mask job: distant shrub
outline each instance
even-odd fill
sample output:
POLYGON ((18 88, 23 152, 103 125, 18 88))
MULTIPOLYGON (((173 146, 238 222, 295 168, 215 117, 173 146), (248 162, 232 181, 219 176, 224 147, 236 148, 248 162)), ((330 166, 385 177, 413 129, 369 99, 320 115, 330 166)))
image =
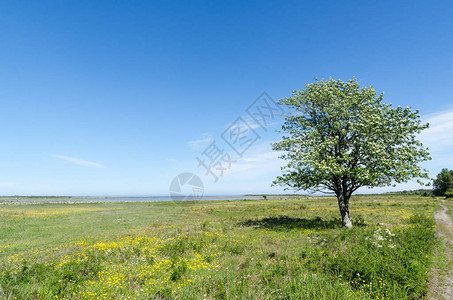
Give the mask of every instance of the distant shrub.
POLYGON ((450 189, 446 191, 445 194, 446 198, 453 198, 453 189, 450 189))
POLYGON ((451 190, 453 190, 453 170, 449 170, 445 168, 437 175, 437 177, 433 183, 433 192, 435 196, 447 196, 447 198, 449 198, 446 194, 448 191, 451 195, 451 190))

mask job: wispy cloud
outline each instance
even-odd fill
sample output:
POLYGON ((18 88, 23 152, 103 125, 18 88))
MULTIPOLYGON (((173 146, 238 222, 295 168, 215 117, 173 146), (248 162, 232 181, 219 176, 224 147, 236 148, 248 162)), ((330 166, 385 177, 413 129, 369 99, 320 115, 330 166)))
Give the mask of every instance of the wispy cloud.
POLYGON ((423 117, 423 120, 430 123, 430 128, 421 133, 420 138, 423 143, 427 145, 430 149, 437 150, 452 149, 453 145, 453 110, 449 110, 447 111, 443 111, 436 113, 427 115, 423 117))
POLYGON ((196 150, 200 149, 209 145, 213 140, 212 135, 209 133, 203 133, 201 138, 196 140, 192 140, 188 142, 188 145, 191 149, 196 150))
POLYGON ((74 164, 79 165, 97 168, 105 168, 105 166, 101 164, 94 162, 81 159, 67 156, 52 154, 51 156, 59 159, 67 161, 74 164))
POLYGON ((422 132, 419 137, 420 141, 426 146, 428 147, 432 158, 432 160, 424 165, 429 169, 432 176, 433 176, 442 168, 453 168, 453 157, 452 153, 453 145, 453 110, 445 110, 439 112, 423 116, 422 115, 422 120, 430 123, 430 127, 422 132))

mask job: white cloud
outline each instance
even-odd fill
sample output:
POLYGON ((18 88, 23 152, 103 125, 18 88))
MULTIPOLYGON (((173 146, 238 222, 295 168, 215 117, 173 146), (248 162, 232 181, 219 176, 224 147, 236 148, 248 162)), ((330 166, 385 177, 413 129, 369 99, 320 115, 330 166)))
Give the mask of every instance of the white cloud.
POLYGON ((203 133, 201 138, 196 140, 192 140, 188 142, 188 146, 193 150, 197 150, 207 146, 213 141, 212 135, 209 133, 203 133))
POLYGON ((434 114, 430 114, 422 117, 423 121, 430 123, 430 127, 421 133, 420 140, 433 151, 452 149, 453 145, 453 110, 446 111, 442 111, 434 114))
POLYGON ((426 168, 430 171, 430 175, 433 177, 443 168, 453 169, 453 110, 445 110, 439 112, 423 116, 422 117, 422 121, 430 123, 430 127, 422 132, 419 137, 420 140, 429 150, 432 160, 422 164, 426 168))
POLYGON ((94 162, 81 159, 67 156, 52 154, 51 156, 59 159, 67 161, 74 164, 79 165, 91 167, 100 168, 105 168, 105 166, 101 164, 94 162))

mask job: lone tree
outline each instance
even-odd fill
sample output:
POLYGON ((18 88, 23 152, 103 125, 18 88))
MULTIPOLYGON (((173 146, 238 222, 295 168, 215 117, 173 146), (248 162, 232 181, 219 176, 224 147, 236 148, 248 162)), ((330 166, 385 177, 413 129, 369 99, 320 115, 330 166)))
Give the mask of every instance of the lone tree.
POLYGON ((433 183, 433 192, 435 196, 445 196, 449 195, 453 193, 453 170, 449 170, 445 168, 437 175, 437 177, 433 183))
POLYGON ((288 112, 285 116, 285 121, 280 132, 284 133, 282 140, 272 144, 274 150, 285 151, 281 157, 289 162, 282 169, 283 175, 277 177, 274 183, 288 188, 332 193, 337 197, 343 225, 351 229, 352 225, 349 214, 349 201, 352 193, 361 187, 377 187, 388 186, 407 181, 412 178, 429 178, 427 170, 419 167, 417 163, 431 159, 427 150, 416 138, 416 134, 429 127, 429 124, 421 124, 419 113, 408 107, 404 108, 382 103, 383 94, 377 95, 373 87, 361 88, 354 78, 346 82, 330 78, 305 85, 304 91, 294 91, 291 96, 280 100, 279 104, 287 106, 288 112))

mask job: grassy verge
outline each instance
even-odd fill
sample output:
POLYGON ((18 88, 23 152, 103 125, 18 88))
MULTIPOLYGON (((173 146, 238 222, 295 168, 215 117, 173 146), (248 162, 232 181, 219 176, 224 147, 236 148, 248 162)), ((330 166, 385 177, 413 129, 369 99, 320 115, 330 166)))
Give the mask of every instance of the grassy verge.
POLYGON ((351 213, 356 226, 351 230, 341 229, 336 199, 323 197, 237 201, 202 202, 186 206, 177 206, 172 203, 22 204, 0 206, 0 297, 8 299, 103 299, 119 298, 144 299, 154 298, 167 299, 232 299, 418 299, 426 295, 433 250, 436 243, 432 212, 436 205, 435 199, 414 196, 385 196, 356 196, 352 201, 351 213))

